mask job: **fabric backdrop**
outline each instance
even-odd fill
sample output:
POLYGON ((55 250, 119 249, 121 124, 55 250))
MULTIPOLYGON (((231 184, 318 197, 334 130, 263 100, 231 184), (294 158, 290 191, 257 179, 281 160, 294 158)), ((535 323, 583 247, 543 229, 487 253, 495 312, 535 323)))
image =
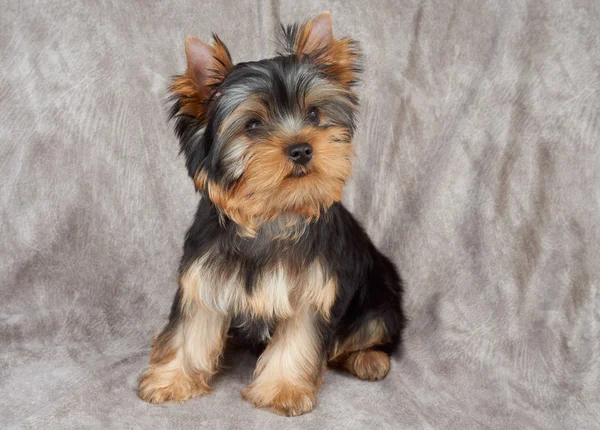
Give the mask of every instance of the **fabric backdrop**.
POLYGON ((591 429, 600 427, 600 207, 600 113, 600 1, 564 1, 290 1, 7 1, 0 16, 0 421, 3 428, 306 428, 310 429, 491 428, 552 428, 591 429), (206 40, 216 31, 229 47, 235 62, 273 56, 278 22, 303 21, 324 10, 331 10, 336 37, 351 36, 363 43, 367 67, 359 91, 362 102, 355 169, 343 200, 367 228, 375 243, 397 263, 406 281, 406 310, 410 319, 404 356, 395 356, 387 379, 373 384, 329 370, 313 413, 296 418, 280 417, 244 402, 238 392, 250 381, 254 358, 243 352, 230 357, 212 395, 182 404, 148 405, 136 396, 136 379, 148 361, 151 337, 165 324, 174 291, 182 243, 199 199, 188 177, 166 114, 165 92, 170 76, 185 70, 184 39, 188 33, 206 40))

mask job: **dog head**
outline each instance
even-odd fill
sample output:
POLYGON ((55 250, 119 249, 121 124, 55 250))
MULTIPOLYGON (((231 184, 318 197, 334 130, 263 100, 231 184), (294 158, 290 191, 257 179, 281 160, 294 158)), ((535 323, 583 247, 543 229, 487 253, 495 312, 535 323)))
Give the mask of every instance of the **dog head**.
POLYGON ((209 198, 222 214, 238 224, 246 234, 252 235, 257 227, 282 215, 297 215, 309 220, 317 217, 332 204, 341 199, 343 187, 351 172, 351 160, 354 154, 351 142, 355 128, 357 97, 352 88, 358 77, 360 55, 357 43, 350 39, 334 39, 331 18, 327 12, 306 23, 282 28, 279 55, 274 58, 234 65, 227 48, 215 34, 212 46, 192 37, 186 39, 187 72, 174 79, 170 89, 174 102, 171 112, 190 176, 194 179, 196 188, 209 198))

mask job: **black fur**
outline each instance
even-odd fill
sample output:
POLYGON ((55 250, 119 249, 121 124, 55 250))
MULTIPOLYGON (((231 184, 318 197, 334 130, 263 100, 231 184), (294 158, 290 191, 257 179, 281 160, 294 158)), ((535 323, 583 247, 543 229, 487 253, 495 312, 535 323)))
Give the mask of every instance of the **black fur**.
MULTIPOLYGON (((175 132, 180 141, 181 151, 186 156, 186 166, 191 177, 201 168, 206 170, 208 177, 226 186, 232 183, 223 170, 222 149, 228 143, 226 138, 219 138, 217 134, 220 125, 235 109, 242 99, 254 95, 259 95, 272 112, 273 116, 280 120, 285 117, 299 115, 304 109, 302 101, 309 88, 323 82, 330 82, 319 66, 307 61, 301 61, 295 56, 287 56, 252 62, 238 63, 218 89, 221 95, 211 104, 210 110, 211 114, 208 119, 198 118, 180 114, 180 101, 175 99, 170 112, 170 117, 175 119, 175 132)), ((330 120, 329 125, 345 127, 351 137, 355 131, 356 109, 359 101, 354 94, 349 92, 340 97, 323 101, 316 107, 325 112, 330 120)), ((243 128, 245 123, 234 126, 226 135, 231 135, 243 128)), ((263 134, 267 134, 271 131, 265 126, 258 131, 263 134)))
MULTIPOLYGON (((281 261, 301 272, 318 258, 328 275, 337 281, 337 294, 329 322, 322 320, 318 328, 323 344, 323 354, 327 354, 332 346, 357 332, 369 320, 376 318, 385 326, 388 342, 376 347, 388 353, 394 352, 401 342, 401 337, 406 321, 402 308, 403 286, 394 264, 377 250, 361 226, 340 202, 324 209, 321 217, 308 223, 296 240, 279 240, 266 233, 269 226, 263 226, 253 238, 241 236, 236 225, 221 214, 205 193, 186 237, 180 270, 183 274, 187 267, 211 249, 211 263, 221 268, 241 267, 247 294, 251 294, 261 273, 281 261)), ((284 54, 272 59, 236 65, 218 89, 220 95, 211 103, 208 118, 195 118, 180 114, 179 100, 175 100, 171 112, 189 173, 192 177, 201 169, 205 170, 209 178, 225 186, 235 182, 224 165, 221 151, 227 140, 216 133, 222 123, 244 99, 251 95, 260 95, 274 116, 280 119, 303 111, 302 101, 308 88, 330 80, 321 67, 307 59, 299 59, 293 52, 293 43, 298 27, 288 27, 284 32, 284 54)), ((322 101, 318 108, 326 111, 331 125, 344 127, 351 137, 355 129, 355 112, 358 102, 353 92, 340 92, 340 96, 322 101)), ((272 333, 278 321, 253 320, 246 315, 235 315, 232 323, 231 334, 259 348, 265 341, 265 333, 272 333)), ((171 323, 179 319, 179 294, 171 311, 171 323)), ((234 129, 246 124, 233 124, 234 129)), ((268 128, 258 132, 269 133, 268 128)), ((353 70, 360 71, 357 64, 353 70)))
MULTIPOLYGON (((223 224, 219 220, 218 210, 208 199, 201 199, 193 224, 187 232, 181 266, 181 273, 210 248, 217 246, 220 266, 233 267, 239 265, 245 269, 246 290, 251 294, 257 274, 279 261, 285 261, 301 270, 320 256, 329 275, 337 280, 338 290, 329 324, 323 320, 321 330, 324 350, 328 350, 336 341, 340 341, 354 333, 365 323, 375 317, 383 322, 389 342, 377 348, 388 353, 394 352, 401 341, 401 334, 406 322, 402 309, 403 286, 394 264, 377 250, 361 226, 341 203, 334 204, 317 221, 310 223, 297 241, 284 240, 271 242, 260 233, 255 239, 240 236, 234 223, 227 221, 223 224)), ((237 316, 232 325, 232 334, 243 337, 242 341, 260 348, 265 340, 263 335, 266 324, 271 334, 275 324, 271 321, 252 321, 243 316, 237 316)), ((177 310, 174 306, 171 318, 177 318, 177 310)))

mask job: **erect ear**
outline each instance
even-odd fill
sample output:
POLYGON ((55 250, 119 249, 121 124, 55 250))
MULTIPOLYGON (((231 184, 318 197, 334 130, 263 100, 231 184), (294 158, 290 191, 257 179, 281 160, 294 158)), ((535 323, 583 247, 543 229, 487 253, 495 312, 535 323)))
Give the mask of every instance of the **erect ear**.
POLYGON ((185 48, 187 63, 187 72, 199 89, 210 91, 211 87, 215 87, 221 83, 233 68, 229 52, 218 36, 214 35, 215 45, 211 46, 192 36, 187 36, 185 44, 185 48))
POLYGON ((194 37, 188 36, 185 42, 185 48, 187 63, 187 69, 185 74, 175 78, 170 88, 173 95, 179 103, 179 109, 178 113, 190 115, 202 120, 206 119, 208 108, 219 86, 231 71, 233 67, 230 55, 225 45, 217 36, 213 34, 214 46, 209 45, 194 37))
POLYGON ((320 14, 312 20, 305 24, 305 28, 302 35, 304 40, 298 40, 299 44, 296 48, 296 52, 300 54, 309 55, 323 49, 327 49, 331 47, 334 41, 333 34, 331 14, 328 11, 320 14))
POLYGON ((359 64, 361 55, 358 43, 352 39, 346 38, 338 40, 334 38, 333 34, 331 13, 323 12, 298 28, 293 26, 284 30, 284 42, 287 46, 288 51, 292 50, 294 54, 320 65, 327 75, 345 86, 350 86, 355 83, 361 69, 359 64))

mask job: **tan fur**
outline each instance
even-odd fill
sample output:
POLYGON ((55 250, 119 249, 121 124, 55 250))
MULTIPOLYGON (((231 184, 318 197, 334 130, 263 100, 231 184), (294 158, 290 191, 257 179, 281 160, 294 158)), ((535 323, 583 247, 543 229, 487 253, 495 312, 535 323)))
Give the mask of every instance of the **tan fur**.
POLYGON ((206 171, 204 170, 199 170, 195 173, 194 178, 194 182, 195 186, 198 191, 203 191, 206 187, 206 186, 208 179, 208 175, 206 171))
POLYGON ((365 324, 359 331, 351 335, 341 343, 335 345, 329 356, 328 364, 334 367, 340 368, 349 372, 362 379, 374 381, 381 379, 387 375, 390 367, 390 360, 389 355, 384 352, 371 349, 373 347, 385 343, 387 339, 385 328, 379 320, 374 319, 365 324))
POLYGON ((312 410, 325 367, 325 358, 322 353, 316 327, 319 314, 328 319, 336 296, 337 283, 326 277, 318 260, 300 274, 280 264, 260 277, 252 294, 247 295, 236 267, 220 272, 216 263, 207 264, 212 250, 185 270, 180 279, 182 299, 182 322, 174 328, 168 328, 155 339, 150 367, 140 378, 140 398, 150 402, 179 401, 210 392, 208 382, 216 371, 231 316, 235 314, 248 314, 267 319, 277 319, 279 323, 269 345, 257 363, 254 382, 243 392, 243 396, 258 407, 268 407, 284 415, 298 415, 312 410))
POLYGON ((332 278, 326 279, 322 268, 318 260, 306 271, 298 275, 297 285, 294 289, 292 293, 294 303, 309 303, 314 306, 316 310, 320 312, 323 317, 328 321, 330 317, 330 313, 336 298, 337 288, 337 284, 332 278))
POLYGON ((173 338, 178 335, 177 330, 167 327, 157 336, 152 340, 152 348, 150 362, 152 364, 164 364, 173 360, 178 350, 172 346, 178 342, 173 338))
POLYGON ((206 255, 195 262, 181 275, 182 295, 182 311, 185 313, 189 307, 200 306, 212 311, 227 315, 242 315, 249 314, 253 316, 268 319, 289 319, 299 307, 310 304, 328 319, 335 300, 337 287, 333 279, 326 279, 321 264, 317 261, 300 274, 296 274, 281 264, 265 272, 257 281, 257 285, 251 295, 247 294, 238 268, 230 267, 220 270, 214 265, 207 265, 208 258, 213 251, 209 251, 206 255))
POLYGON ((347 338, 340 344, 336 344, 331 352, 329 360, 335 362, 341 355, 360 350, 364 350, 386 342, 387 338, 384 325, 379 320, 373 319, 361 327, 358 331, 347 338))
POLYGON ((202 120, 206 120, 208 105, 211 98, 217 85, 221 83, 233 68, 232 62, 226 47, 216 35, 214 37, 214 46, 210 46, 195 38, 189 36, 186 40, 187 71, 184 75, 176 77, 172 83, 169 89, 172 94, 178 96, 180 101, 180 108, 179 113, 193 116, 202 120), (194 63, 193 54, 189 44, 202 44, 212 55, 212 60, 203 65, 204 73, 198 73, 198 65, 194 63))
POLYGON ((308 141, 313 148, 313 158, 306 175, 298 179, 292 175, 295 166, 287 157, 285 149, 290 142, 284 135, 274 135, 268 140, 263 140, 248 146, 244 176, 233 186, 226 191, 218 184, 209 180, 205 183, 211 201, 242 228, 241 233, 248 236, 255 236, 259 226, 274 219, 282 214, 290 213, 311 219, 319 217, 322 210, 341 200, 343 188, 352 171, 351 159, 354 155, 347 130, 340 127, 330 127, 324 130, 309 127, 298 134, 296 141, 308 141))
POLYGON ((357 77, 355 68, 360 56, 360 52, 350 39, 344 39, 338 40, 333 37, 331 18, 330 13, 322 13, 311 21, 301 26, 299 30, 296 38, 294 47, 297 54, 301 56, 305 55, 310 57, 313 61, 324 66, 327 74, 334 77, 344 86, 349 87, 352 83, 356 81, 357 77), (313 27, 318 20, 321 28, 328 27, 326 32, 322 32, 316 36, 313 33, 313 27))
POLYGON ((361 379, 366 380, 374 381, 383 379, 389 371, 390 367, 390 359, 389 355, 381 351, 367 349, 353 352, 347 355, 340 363, 341 367, 345 370, 361 379))
MULTIPOLYGON (((225 339, 229 324, 228 316, 189 303, 177 327, 168 327, 154 340, 150 365, 140 378, 139 395, 143 400, 153 403, 159 403, 171 401, 182 401, 192 397, 209 393, 212 389, 208 383, 217 370, 219 359, 223 351, 225 339)), ((182 278, 181 288, 186 290, 186 282, 190 282, 190 278, 182 278)))
POLYGON ((264 408, 270 408, 278 413, 291 416, 299 415, 311 411, 316 401, 316 392, 320 384, 325 362, 321 354, 318 336, 315 328, 316 318, 316 312, 308 306, 297 312, 294 316, 280 323, 269 345, 258 361, 253 382, 242 391, 242 396, 257 407, 264 408))
POLYGON ((237 313, 249 313, 255 316, 269 319, 280 318, 284 319, 292 316, 294 311, 290 298, 290 288, 291 282, 284 268, 280 264, 272 270, 260 277, 258 281, 258 288, 249 296, 244 293, 241 296, 241 302, 235 306, 237 313))
POLYGON ((237 302, 241 285, 239 280, 238 269, 234 267, 229 268, 225 271, 217 270, 207 264, 207 260, 215 251, 210 251, 200 258, 188 267, 181 276, 182 294, 182 312, 186 313, 188 309, 194 309, 197 307, 203 307, 211 311, 226 315, 232 311, 231 304, 237 302))
POLYGON ((193 397, 204 395, 210 393, 213 388, 208 385, 206 376, 200 372, 185 372, 179 360, 175 360, 166 364, 160 365, 150 365, 141 376, 139 382, 139 397, 143 400, 150 403, 181 402, 193 397))

